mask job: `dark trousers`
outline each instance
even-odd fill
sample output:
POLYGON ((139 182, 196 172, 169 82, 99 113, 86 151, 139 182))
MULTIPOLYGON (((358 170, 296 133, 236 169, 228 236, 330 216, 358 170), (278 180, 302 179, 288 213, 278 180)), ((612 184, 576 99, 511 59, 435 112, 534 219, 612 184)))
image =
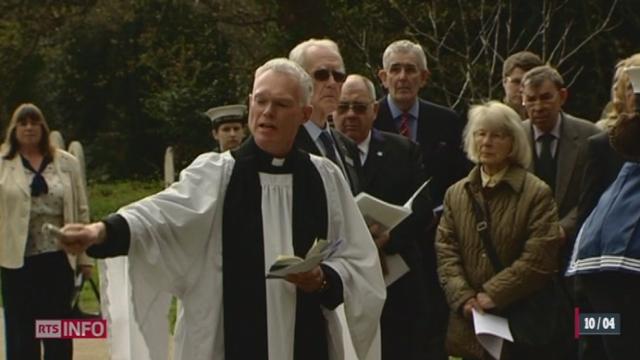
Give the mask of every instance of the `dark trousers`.
POLYGON ((422 270, 418 269, 410 271, 387 288, 387 297, 380 320, 381 330, 381 337, 382 359, 387 360, 397 359, 410 360, 421 360, 428 359, 427 353, 428 349, 426 338, 428 327, 426 291, 423 286, 422 270))
POLYGON ((603 342, 608 360, 623 360, 639 358, 640 350, 640 274, 634 274, 618 272, 601 272, 580 276, 580 281, 589 302, 592 306, 594 312, 601 313, 620 313, 621 335, 595 336, 603 342))
MULTIPOLYGON (((26 257, 23 268, 16 269, 0 268, 4 306, 6 349, 7 360, 41 360, 41 340, 35 338, 35 319, 59 319, 66 318, 70 315, 73 289, 73 273, 66 256, 62 251, 58 251, 26 257)), ((59 360, 72 359, 72 339, 42 339, 44 347, 44 359, 59 360)))

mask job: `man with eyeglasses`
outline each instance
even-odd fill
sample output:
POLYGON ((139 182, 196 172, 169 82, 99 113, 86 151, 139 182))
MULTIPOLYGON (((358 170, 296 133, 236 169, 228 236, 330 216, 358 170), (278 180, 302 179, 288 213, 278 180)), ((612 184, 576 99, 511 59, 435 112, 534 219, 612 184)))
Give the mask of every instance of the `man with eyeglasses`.
POLYGON ((519 114, 523 121, 527 118, 526 110, 523 105, 521 87, 522 78, 527 71, 537 66, 543 65, 541 58, 536 54, 529 51, 521 51, 513 54, 506 58, 503 64, 502 73, 502 84, 505 94, 503 103, 509 106, 519 114))
MULTIPOLYGON (((572 252, 577 222, 577 207, 581 191, 581 182, 587 159, 587 139, 601 131, 592 122, 566 114, 562 109, 568 95, 563 79, 556 69, 546 65, 536 67, 528 71, 522 79, 522 92, 523 104, 529 117, 523 124, 532 148, 533 160, 529 170, 548 184, 552 191, 557 204, 562 236, 565 244, 560 253, 562 262, 560 274, 564 272, 572 252)), ((557 353, 565 355, 565 359, 578 359, 577 341, 567 335, 557 353)), ((571 299, 577 306, 573 279, 567 279, 564 284, 571 299)))
POLYGON ((577 217, 577 205, 580 194, 580 187, 582 174, 586 161, 586 142, 589 137, 601 132, 593 123, 570 115, 562 111, 562 107, 566 100, 568 95, 562 76, 554 68, 545 65, 533 68, 525 74, 522 80, 523 88, 523 103, 529 117, 523 124, 530 140, 534 156, 534 160, 530 170, 549 185, 554 193, 560 218, 560 223, 566 239, 570 240, 574 234, 577 217))
MULTIPOLYGON (((399 40, 390 44, 385 50, 383 56, 383 67, 378 74, 388 94, 380 100, 380 106, 374 127, 380 130, 401 134, 414 141, 420 145, 426 177, 431 179, 429 187, 431 197, 433 201, 432 208, 439 209, 447 188, 460 179, 467 175, 470 166, 461 149, 461 136, 463 123, 456 113, 447 108, 419 98, 419 90, 426 85, 429 75, 425 53, 420 45, 407 40, 399 40)), ((429 294, 429 331, 423 338, 429 349, 429 359, 448 360, 444 347, 444 343, 448 314, 448 307, 437 276, 434 246, 436 217, 431 216, 423 221, 433 220, 433 225, 426 233, 421 247, 424 254, 427 287, 429 294)))
MULTIPOLYGON (((336 128, 356 142, 360 151, 360 159, 363 165, 360 181, 361 188, 365 192, 390 203, 403 205, 426 179, 423 166, 421 151, 416 143, 398 134, 373 129, 373 125, 378 109, 373 82, 361 75, 349 75, 342 88, 340 99, 334 117, 336 128)), ((430 210, 427 206, 417 206, 422 197, 414 201, 414 213, 391 231, 383 231, 377 224, 369 224, 371 233, 378 248, 383 268, 389 273, 397 262, 404 262, 410 270, 392 283, 387 283, 387 297, 381 318, 382 359, 394 359, 419 360, 428 359, 426 343, 423 339, 430 325, 427 316, 427 293, 424 284, 424 270, 419 246, 427 224, 424 220, 430 210)))
POLYGON ((354 142, 344 135, 330 127, 329 120, 337 105, 342 85, 346 78, 344 63, 336 43, 329 39, 310 39, 299 44, 290 51, 289 59, 297 63, 306 70, 313 80, 314 85, 313 94, 311 102, 313 109, 311 116, 301 127, 296 138, 296 147, 313 154, 326 157, 338 166, 349 183, 354 196, 359 192, 359 179, 360 164, 357 147, 354 142))

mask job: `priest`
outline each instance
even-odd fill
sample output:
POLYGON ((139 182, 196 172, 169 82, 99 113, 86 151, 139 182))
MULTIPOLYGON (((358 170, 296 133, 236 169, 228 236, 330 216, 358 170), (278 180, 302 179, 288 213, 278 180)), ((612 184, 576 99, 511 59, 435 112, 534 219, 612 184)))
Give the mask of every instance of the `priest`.
POLYGON ((135 317, 146 343, 154 344, 154 318, 166 314, 154 314, 150 305, 159 294, 170 293, 182 301, 176 332, 175 359, 283 359, 340 359, 344 357, 344 348, 351 345, 359 359, 374 358, 379 354, 378 323, 385 296, 385 288, 375 247, 340 169, 328 160, 305 153, 293 147, 297 131, 311 113, 312 80, 303 69, 286 59, 272 59, 257 69, 250 98, 249 125, 253 137, 232 152, 203 154, 182 172, 180 180, 164 191, 127 206, 100 222, 87 225, 71 224, 64 226, 60 242, 67 251, 77 253, 86 249, 93 257, 109 257, 128 254, 127 276, 131 284, 130 299, 135 317), (312 271, 290 275, 284 280, 265 278, 267 271, 279 254, 303 256, 316 239, 328 239, 333 252, 312 271), (346 320, 341 322, 335 309, 340 305, 346 320), (351 338, 352 344, 343 344, 342 338, 351 338))

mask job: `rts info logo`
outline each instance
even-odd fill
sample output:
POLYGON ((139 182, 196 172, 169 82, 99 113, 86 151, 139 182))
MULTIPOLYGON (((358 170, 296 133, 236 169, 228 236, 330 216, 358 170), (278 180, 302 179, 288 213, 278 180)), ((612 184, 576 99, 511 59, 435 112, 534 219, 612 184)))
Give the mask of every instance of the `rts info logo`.
POLYGON ((45 338, 49 339, 53 338, 66 339, 70 339, 77 338, 81 339, 96 338, 107 338, 107 326, 106 319, 62 319, 58 320, 35 320, 36 332, 36 338, 41 339, 45 338))

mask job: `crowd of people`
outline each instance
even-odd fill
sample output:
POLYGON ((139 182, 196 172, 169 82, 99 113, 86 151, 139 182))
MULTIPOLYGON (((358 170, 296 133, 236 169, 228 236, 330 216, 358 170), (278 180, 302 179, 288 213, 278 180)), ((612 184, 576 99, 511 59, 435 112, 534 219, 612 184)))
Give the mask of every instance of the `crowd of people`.
MULTIPOLYGON (((598 124, 567 114, 562 108, 569 94, 561 73, 528 50, 510 55, 503 63, 504 100, 472 104, 466 116, 419 97, 431 74, 422 46, 407 40, 394 41, 385 49, 378 77, 387 94, 380 98, 371 79, 347 72, 338 45, 330 39, 310 39, 295 46, 286 58, 271 59, 257 69, 247 106, 227 105, 207 110, 219 148, 198 157, 168 189, 124 207, 101 221, 89 224, 86 191, 78 176, 78 163, 70 154, 49 145, 47 123, 36 105, 22 104, 13 115, 0 158, 0 258, 8 359, 40 359, 40 343, 34 339, 33 319, 68 316, 75 263, 86 270, 92 258, 128 257, 123 283, 109 282, 109 286, 122 287, 150 359, 160 358, 158 318, 167 317, 153 304, 160 296, 173 295, 181 301, 175 333, 175 359, 341 359, 352 355, 360 359, 491 359, 474 334, 473 311, 498 314, 512 320, 515 340, 503 347, 500 359, 631 359, 640 349, 640 313, 635 304, 640 299, 639 162, 640 125, 633 89, 625 69, 640 64, 638 53, 618 63, 612 85, 610 110, 598 124), (392 230, 362 217, 353 197, 363 191, 389 203, 403 205, 426 180, 429 186, 412 203, 412 214, 392 230), (573 339, 571 306, 585 311, 619 313, 623 322, 620 336, 573 339), (327 239, 332 252, 315 268, 277 280, 264 277, 279 254, 304 256, 316 239, 327 239), (555 317, 521 311, 550 295, 555 317), (399 258, 409 269, 399 278, 387 282, 388 271, 399 258), (44 221, 63 227, 57 242, 40 231, 44 221), (523 320, 545 333, 521 332, 514 326, 523 320)), ((46 358, 72 359, 70 341, 46 340, 43 346, 46 358)))

